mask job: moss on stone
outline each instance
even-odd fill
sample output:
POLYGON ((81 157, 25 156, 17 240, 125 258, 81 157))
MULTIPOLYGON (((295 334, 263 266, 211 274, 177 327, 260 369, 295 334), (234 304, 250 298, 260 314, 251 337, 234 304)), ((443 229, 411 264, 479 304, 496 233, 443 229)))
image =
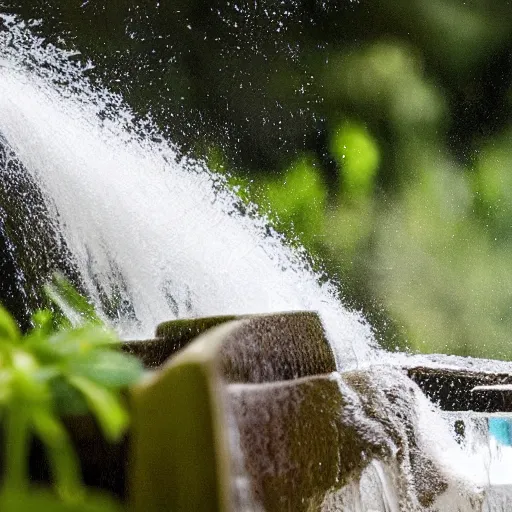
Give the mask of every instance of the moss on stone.
POLYGON ((162 338, 171 340, 179 344, 182 339, 185 343, 209 329, 226 322, 240 318, 244 316, 230 315, 223 315, 220 316, 178 319, 161 323, 157 326, 155 334, 157 338, 162 338))
POLYGON ((238 317, 232 315, 212 317, 181 319, 165 322, 158 325, 156 331, 156 338, 148 340, 138 341, 127 341, 123 343, 123 350, 133 354, 140 358, 146 368, 157 368, 166 362, 166 360, 184 347, 195 338, 207 330, 226 322, 234 320, 238 317))
POLYGON ((156 339, 141 341, 128 341, 123 344, 123 349, 139 357, 147 368, 157 368, 171 356, 188 345, 195 338, 210 329, 233 320, 245 320, 244 324, 230 333, 222 345, 220 359, 223 374, 229 381, 244 382, 260 382, 291 379, 311 375, 330 373, 336 369, 334 355, 325 335, 320 319, 316 313, 298 311, 263 315, 232 315, 174 320, 162 323, 156 328, 156 339))

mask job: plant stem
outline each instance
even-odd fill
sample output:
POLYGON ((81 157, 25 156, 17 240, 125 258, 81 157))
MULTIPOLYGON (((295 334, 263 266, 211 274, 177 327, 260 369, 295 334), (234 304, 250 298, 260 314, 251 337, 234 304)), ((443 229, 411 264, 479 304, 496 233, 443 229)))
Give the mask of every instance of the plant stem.
POLYGON ((6 446, 6 467, 4 479, 4 490, 24 491, 28 486, 28 481, 27 468, 29 444, 29 418, 25 404, 14 402, 9 408, 7 413, 5 442, 6 446))

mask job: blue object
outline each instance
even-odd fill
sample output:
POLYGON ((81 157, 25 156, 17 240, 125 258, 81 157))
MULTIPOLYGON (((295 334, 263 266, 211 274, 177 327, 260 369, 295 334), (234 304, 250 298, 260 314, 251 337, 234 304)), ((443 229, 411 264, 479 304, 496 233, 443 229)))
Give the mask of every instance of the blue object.
POLYGON ((488 424, 489 432, 490 436, 494 437, 499 443, 508 446, 512 446, 512 421, 508 418, 504 418, 494 417, 488 419, 488 424))

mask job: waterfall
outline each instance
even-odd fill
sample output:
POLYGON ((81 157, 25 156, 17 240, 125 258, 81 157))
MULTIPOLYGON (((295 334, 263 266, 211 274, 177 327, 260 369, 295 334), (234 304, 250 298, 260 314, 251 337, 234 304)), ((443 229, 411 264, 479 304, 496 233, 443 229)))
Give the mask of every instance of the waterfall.
POLYGON ((286 247, 276 233, 270 233, 264 220, 255 215, 239 215, 239 198, 199 162, 179 158, 172 144, 164 140, 149 123, 134 123, 133 115, 118 96, 91 86, 84 77, 83 67, 72 63, 68 54, 43 44, 12 21, 9 31, 0 33, 0 109, 0 133, 20 164, 11 168, 9 179, 17 180, 17 173, 28 173, 41 189, 53 228, 61 235, 72 255, 86 289, 100 312, 104 309, 104 296, 124 305, 114 324, 124 338, 153 336, 155 326, 161 321, 188 316, 271 312, 306 309, 320 311, 342 362, 348 365, 371 356, 371 331, 360 315, 342 307, 331 284, 318 285, 318 278, 301 255, 286 247))
MULTIPOLYGON (((406 356, 387 354, 377 347, 370 327, 360 314, 343 307, 335 287, 316 273, 300 251, 291 249, 254 209, 242 215, 239 200, 222 178, 209 171, 201 162, 178 157, 175 146, 161 136, 149 120, 138 121, 120 97, 90 83, 85 76, 90 63, 79 63, 76 56, 45 44, 14 18, 1 17, 10 30, 0 32, 0 144, 5 146, 11 165, 0 168, 3 178, 15 182, 25 175, 38 186, 46 214, 42 219, 40 205, 34 205, 32 223, 48 222, 47 233, 57 233, 55 244, 65 244, 81 282, 96 307, 124 338, 153 337, 155 326, 162 321, 181 317, 305 310, 318 310, 341 370, 366 367, 377 361, 395 363, 406 356)), ((489 448, 487 434, 477 443, 473 434, 467 442, 458 444, 451 432, 454 421, 474 421, 467 418, 445 418, 425 399, 417 403, 419 424, 425 447, 451 477, 444 510, 476 510, 474 500, 464 498, 476 494, 490 481, 493 449, 501 462, 512 458, 506 449, 489 448)), ((384 498, 373 502, 363 489, 348 489, 355 508, 382 502, 383 511, 396 509, 391 483, 393 470, 374 463, 362 481, 374 482, 384 498)), ((490 497, 486 505, 490 511, 498 508, 490 497)), ((54 270, 61 270, 62 260, 55 257, 54 270)), ((33 244, 44 252, 44 240, 33 244)))

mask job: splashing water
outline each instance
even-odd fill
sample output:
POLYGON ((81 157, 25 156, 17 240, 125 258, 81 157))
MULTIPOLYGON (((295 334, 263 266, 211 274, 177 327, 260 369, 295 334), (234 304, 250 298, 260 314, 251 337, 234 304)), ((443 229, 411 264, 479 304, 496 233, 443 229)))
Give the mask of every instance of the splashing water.
MULTIPOLYGON (((104 306, 103 297, 119 295, 117 300, 128 303, 130 314, 120 315, 113 323, 123 337, 150 337, 159 322, 178 317, 311 309, 319 312, 341 369, 361 368, 386 359, 373 340, 370 328, 360 315, 343 308, 331 283, 321 284, 301 253, 290 250, 254 211, 247 215, 239 214, 239 201, 221 180, 196 161, 178 160, 174 146, 161 138, 149 122, 138 124, 119 96, 93 87, 84 77, 84 68, 69 60, 70 54, 44 44, 13 18, 1 17, 10 29, 0 33, 0 143, 5 143, 18 165, 0 170, 15 182, 19 173, 28 173, 41 190, 53 230, 62 236, 74 259, 83 284, 100 312, 104 306)), ((468 422, 468 432, 479 432, 471 418, 444 418, 424 396, 416 401, 417 429, 424 448, 449 477, 450 484, 439 510, 505 510, 505 499, 490 497, 485 502, 470 499, 491 483, 511 483, 496 467, 496 459, 511 472, 512 456, 505 448, 489 447, 486 429, 480 443, 472 433, 464 443, 458 444, 451 432, 454 420, 468 422)), ((352 510, 397 510, 398 499, 393 490, 392 470, 375 461, 356 487, 343 490, 352 510), (378 496, 362 490, 363 484, 377 491, 378 496)), ((390 364, 398 364, 404 356, 385 355, 390 364)))
POLYGON ((16 172, 28 172, 41 188, 52 218, 74 257, 81 276, 98 309, 102 309, 97 282, 107 295, 114 294, 116 286, 122 286, 122 299, 129 302, 134 315, 118 318, 117 327, 124 338, 153 336, 155 326, 161 321, 184 316, 271 312, 303 309, 320 310, 330 334, 346 333, 337 340, 346 365, 370 357, 372 344, 370 330, 360 316, 341 307, 331 284, 319 285, 318 278, 297 254, 284 247, 278 236, 268 236, 264 220, 237 214, 238 199, 211 173, 196 161, 178 161, 174 148, 165 141, 153 142, 159 135, 147 125, 134 134, 133 116, 118 97, 105 91, 94 90, 84 78, 78 65, 73 65, 66 54, 50 46, 43 49, 40 40, 29 36, 20 26, 11 24, 9 32, 0 34, 3 62, 0 68, 0 132, 21 164, 16 172), (55 82, 72 84, 73 90, 55 86, 55 82))

